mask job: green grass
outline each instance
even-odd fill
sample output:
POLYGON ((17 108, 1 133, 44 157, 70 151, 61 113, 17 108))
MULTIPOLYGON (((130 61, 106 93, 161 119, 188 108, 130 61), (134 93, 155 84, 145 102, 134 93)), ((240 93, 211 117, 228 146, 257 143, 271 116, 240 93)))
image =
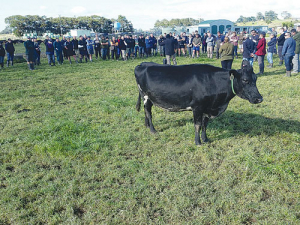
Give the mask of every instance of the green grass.
MULTIPOLYGON (((209 143, 196 147, 194 143, 194 130, 191 112, 172 113, 164 111, 156 107, 153 108, 153 120, 158 133, 153 135, 144 126, 144 113, 135 111, 138 90, 134 76, 134 67, 143 61, 141 59, 125 62, 98 61, 87 63, 49 67, 43 58, 42 65, 32 72, 28 70, 26 64, 17 64, 13 67, 0 72, 0 224, 300 224, 299 160, 300 138, 300 76, 284 77, 285 67, 276 66, 258 78, 257 86, 264 98, 264 103, 254 105, 237 97, 231 101, 226 112, 209 123, 208 128, 209 143)), ((198 59, 177 58, 179 65, 193 63, 208 63, 220 67, 220 60, 202 58, 198 59)), ((242 63, 240 59, 234 61, 233 68, 238 69, 242 63)), ((155 57, 146 60, 161 63, 162 57, 155 57)), ((258 73, 258 67, 256 62, 253 70, 258 73)), ((274 66, 278 64, 278 58, 275 58, 274 66)))

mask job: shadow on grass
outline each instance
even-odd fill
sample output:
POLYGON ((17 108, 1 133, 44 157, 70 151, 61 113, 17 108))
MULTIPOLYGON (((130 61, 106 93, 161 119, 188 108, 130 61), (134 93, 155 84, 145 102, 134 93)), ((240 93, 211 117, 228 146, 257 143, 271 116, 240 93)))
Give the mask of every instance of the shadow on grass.
MULTIPOLYGON (((228 110, 223 114, 219 117, 214 119, 210 119, 207 130, 208 135, 214 131, 221 134, 214 138, 220 140, 226 138, 229 136, 237 136, 244 135, 255 136, 259 135, 274 136, 279 133, 287 132, 290 133, 296 133, 300 134, 300 122, 295 120, 288 120, 273 118, 268 118, 257 114, 245 113, 238 113, 228 110)), ((171 128, 181 127, 189 124, 193 124, 192 113, 190 118, 185 118, 172 121, 166 120, 160 121, 160 123, 154 123, 158 131, 161 132, 171 128)))

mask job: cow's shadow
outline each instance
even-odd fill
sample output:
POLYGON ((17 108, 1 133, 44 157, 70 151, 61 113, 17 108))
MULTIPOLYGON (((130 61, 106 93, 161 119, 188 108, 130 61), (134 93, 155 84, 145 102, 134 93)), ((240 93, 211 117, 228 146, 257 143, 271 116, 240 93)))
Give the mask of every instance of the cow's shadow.
MULTIPOLYGON (((274 135, 286 132, 291 133, 296 133, 300 134, 300 122, 295 120, 284 119, 276 118, 270 118, 262 116, 258 114, 246 113, 238 113, 228 110, 217 118, 211 119, 209 121, 207 132, 208 137, 214 140, 220 140, 228 137, 229 136, 237 136, 244 135, 255 136, 259 135, 274 136, 274 135), (211 134, 212 132, 219 133, 219 135, 212 137, 211 134)), ((194 125, 193 124, 192 114, 190 118, 185 118, 172 121, 170 125, 170 120, 160 120, 160 122, 154 124, 156 127, 158 132, 162 132, 168 129, 173 128, 185 126, 188 124, 194 125)))

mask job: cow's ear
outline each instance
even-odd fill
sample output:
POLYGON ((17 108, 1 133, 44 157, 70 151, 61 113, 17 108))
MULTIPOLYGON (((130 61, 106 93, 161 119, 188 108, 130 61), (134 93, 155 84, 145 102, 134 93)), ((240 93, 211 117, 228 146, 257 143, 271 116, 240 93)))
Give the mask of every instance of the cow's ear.
POLYGON ((239 71, 233 70, 229 70, 229 76, 233 75, 235 78, 239 78, 240 76, 240 75, 239 71))

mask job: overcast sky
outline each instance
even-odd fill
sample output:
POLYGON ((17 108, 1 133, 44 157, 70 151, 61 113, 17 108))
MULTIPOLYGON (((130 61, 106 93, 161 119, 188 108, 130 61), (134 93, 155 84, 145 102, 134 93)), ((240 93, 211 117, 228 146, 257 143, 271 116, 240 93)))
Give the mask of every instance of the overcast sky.
POLYGON ((247 16, 256 16, 257 12, 263 12, 273 10, 280 16, 282 11, 287 11, 291 13, 293 17, 300 18, 300 4, 298 0, 281 1, 267 0, 260 0, 238 1, 233 2, 227 1, 187 0, 166 0, 162 1, 156 0, 145 1, 141 0, 116 0, 112 1, 106 0, 92 0, 84 1, 80 0, 65 1, 61 0, 41 1, 36 1, 14 0, 11 5, 8 1, 0 6, 0 30, 4 29, 6 25, 4 21, 6 17, 13 15, 44 15, 49 17, 68 16, 66 17, 98 15, 111 19, 112 18, 116 19, 118 15, 123 15, 133 23, 134 28, 146 30, 154 27, 155 20, 161 20, 165 18, 169 20, 173 18, 185 18, 189 17, 194 19, 203 18, 206 20, 217 19, 227 19, 232 21, 236 21, 240 15, 247 16))

